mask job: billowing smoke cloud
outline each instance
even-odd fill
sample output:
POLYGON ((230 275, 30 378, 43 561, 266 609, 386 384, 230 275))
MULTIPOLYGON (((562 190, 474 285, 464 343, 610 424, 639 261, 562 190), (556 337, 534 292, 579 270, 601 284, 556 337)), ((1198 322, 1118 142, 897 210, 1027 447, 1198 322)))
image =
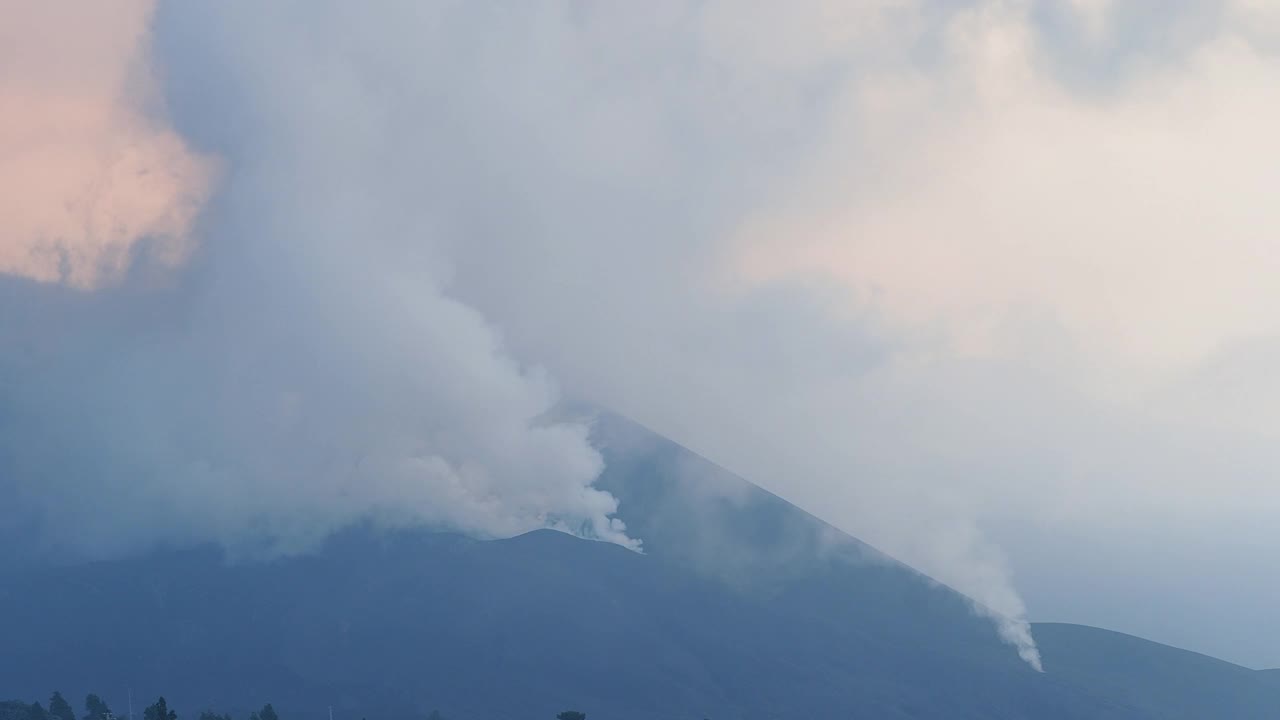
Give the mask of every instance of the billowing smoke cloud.
POLYGON ((129 265, 131 247, 148 239, 153 258, 173 266, 186 255, 191 225, 214 172, 208 160, 192 153, 178 136, 158 117, 155 79, 148 64, 146 36, 153 3, 145 0, 88 5, 67 0, 44 2, 2 0, 0 8, 0 152, 0 218, 0 272, 15 273, 45 281, 60 280, 85 288, 113 278, 129 265))
MULTIPOLYGON (((1261 3, 972 2, 780 3, 730 1, 595 5, 548 0, 498 7, 456 3, 162 5, 154 32, 175 124, 189 141, 225 162, 225 182, 204 215, 201 245, 172 289, 144 290, 137 282, 87 295, 13 281, 3 287, 4 475, 25 510, 67 544, 211 536, 269 551, 303 546, 330 529, 364 516, 503 534, 548 524, 628 543, 609 496, 590 487, 600 464, 581 426, 541 420, 558 397, 542 366, 569 392, 634 417, 971 596, 1030 664, 1038 661, 1009 565, 983 528, 1012 539, 1009 555, 1103 532, 1125 539, 1136 522, 1168 542, 1191 526, 1215 531, 1274 516, 1280 495, 1268 490, 1278 394, 1261 351, 1278 330, 1273 266, 1275 119, 1275 23, 1261 3)), ((145 248, 133 250, 129 280, 154 264, 145 248)))
MULTIPOLYGON (((35 138, 33 164, 66 154, 49 183, 11 178, 6 200, 32 211, 4 217, 16 274, 82 286, 100 279, 98 267, 126 272, 112 287, 90 292, 2 277, 0 312, 0 494, 18 501, 7 508, 7 542, 35 531, 47 551, 106 554, 160 541, 220 540, 237 553, 258 554, 303 550, 337 528, 363 519, 389 525, 430 524, 483 535, 509 535, 548 526, 634 546, 613 514, 615 499, 590 487, 602 466, 583 425, 549 422, 543 416, 557 404, 557 391, 544 373, 514 362, 485 318, 443 292, 444 261, 433 256, 431 215, 399 210, 412 181, 381 174, 376 150, 376 109, 339 77, 320 99, 339 101, 325 111, 345 114, 331 123, 271 117, 273 101, 261 98, 261 130, 228 154, 234 176, 208 215, 206 241, 173 283, 150 284, 146 270, 172 259, 165 232, 187 244, 192 210, 180 202, 192 158, 170 134, 146 123, 112 88, 38 86, 57 98, 5 114, 54 129, 35 138), (120 148, 137 152, 138 165, 115 166, 120 148), (44 265, 36 249, 49 247, 65 259, 44 265), (57 130, 90 122, 85 135, 57 130)), ((142 5, 107 23, 100 53, 87 58, 117 71, 146 45, 147 11, 142 5)), ((38 79, 57 47, 47 44, 22 56, 38 79)), ((47 27, 14 28, 6 31, 42 38, 47 27)), ((89 23, 66 7, 59 19, 89 23)), ((49 10, 13 17, 44 21, 49 10)))

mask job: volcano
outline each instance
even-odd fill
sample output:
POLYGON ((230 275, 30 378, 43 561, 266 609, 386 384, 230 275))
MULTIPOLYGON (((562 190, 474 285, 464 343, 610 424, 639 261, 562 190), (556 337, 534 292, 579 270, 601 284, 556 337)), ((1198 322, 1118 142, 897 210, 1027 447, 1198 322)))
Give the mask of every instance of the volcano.
POLYGON ((0 698, 45 699, 55 688, 68 696, 98 693, 120 712, 129 700, 164 695, 184 719, 208 709, 241 717, 270 701, 285 719, 425 718, 434 711, 451 720, 547 719, 568 708, 605 720, 852 718, 1096 720, 1107 719, 1273 718, 1280 709, 1280 683, 1274 675, 1105 630, 1060 624, 1035 625, 1045 672, 1030 669, 965 597, 660 436, 607 415, 596 424, 596 441, 606 455, 607 469, 597 484, 615 494, 630 532, 644 541, 644 553, 548 530, 489 542, 430 530, 386 532, 359 526, 335 535, 314 553, 262 562, 229 562, 216 547, 184 548, 106 562, 8 570, 0 587, 0 698))

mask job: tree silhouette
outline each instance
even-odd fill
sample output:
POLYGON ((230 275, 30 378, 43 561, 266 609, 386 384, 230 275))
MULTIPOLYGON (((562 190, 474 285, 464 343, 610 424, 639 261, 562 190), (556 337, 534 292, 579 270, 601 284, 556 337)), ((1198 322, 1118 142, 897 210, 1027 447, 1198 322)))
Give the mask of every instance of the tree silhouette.
POLYGON ((48 715, 57 720, 76 720, 75 712, 71 706, 59 692, 55 691, 49 701, 48 715))
POLYGON ((563 711, 556 716, 557 720, 586 720, 586 714, 578 711, 568 710, 570 711, 563 711))
POLYGON ((177 715, 175 711, 169 709, 166 701, 164 697, 160 697, 155 703, 147 707, 144 711, 144 720, 177 720, 177 715))
POLYGON ((260 711, 253 712, 250 717, 250 720, 279 720, 278 715, 271 704, 267 703, 260 711))
POLYGON ((106 703, 96 694, 89 694, 85 700, 85 714, 82 720, 104 720, 112 714, 110 709, 106 703))
POLYGON ((39 703, 29 704, 19 701, 2 701, 0 705, 0 720, 45 720, 45 711, 39 703))

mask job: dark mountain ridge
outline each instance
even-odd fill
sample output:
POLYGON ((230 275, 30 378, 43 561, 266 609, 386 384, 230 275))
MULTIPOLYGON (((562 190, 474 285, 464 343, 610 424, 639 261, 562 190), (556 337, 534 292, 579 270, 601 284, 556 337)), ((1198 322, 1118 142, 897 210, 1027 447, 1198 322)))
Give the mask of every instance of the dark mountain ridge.
POLYGON ((680 718, 1017 718, 1054 719, 1271 718, 1280 706, 1280 685, 1261 673, 1191 653, 1095 629, 1061 625, 1036 626, 1047 672, 1035 673, 972 610, 968 600, 675 445, 615 418, 605 418, 596 428, 609 465, 599 484, 619 496, 624 520, 647 547, 644 554, 551 531, 486 542, 426 531, 383 533, 357 527, 333 537, 315 554, 260 563, 230 563, 214 548, 168 551, 124 560, 10 573, 0 588, 0 697, 41 698, 57 687, 69 695, 95 691, 120 708, 129 687, 139 699, 165 694, 186 718, 206 708, 239 714, 272 701, 286 718, 324 718, 331 705, 337 719, 423 716, 437 707, 449 719, 549 718, 571 706, 613 720, 680 718))

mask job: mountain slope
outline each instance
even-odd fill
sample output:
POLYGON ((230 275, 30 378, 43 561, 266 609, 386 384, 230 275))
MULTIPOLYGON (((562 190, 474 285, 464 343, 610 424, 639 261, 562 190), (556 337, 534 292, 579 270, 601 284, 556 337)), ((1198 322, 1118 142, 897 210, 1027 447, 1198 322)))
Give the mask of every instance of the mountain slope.
POLYGON ((44 695, 52 684, 109 693, 130 685, 143 697, 163 693, 188 712, 207 706, 242 710, 269 700, 292 713, 319 717, 328 704, 365 716, 437 708, 458 718, 548 717, 567 706, 583 706, 612 718, 777 717, 847 717, 870 711, 877 717, 1048 718, 1123 717, 1079 691, 1003 657, 870 631, 860 623, 843 623, 820 607, 784 600, 766 602, 621 548, 544 531, 504 541, 476 542, 441 535, 410 535, 388 540, 357 532, 335 540, 321 555, 262 566, 224 566, 213 553, 187 552, 40 574, 23 585, 42 587, 42 603, 6 589, 0 601, 8 654, 0 664, 0 690, 7 694, 44 695))
POLYGON ((119 708, 128 687, 140 698, 164 693, 186 716, 208 707, 238 713, 271 700, 288 716, 321 719, 332 705, 338 720, 414 716, 436 708, 456 720, 549 717, 570 706, 613 720, 677 718, 788 718, 1127 719, 1227 717, 1245 720, 1267 717, 1266 704, 1280 708, 1280 685, 1270 697, 1243 678, 1264 675, 1154 644, 1072 626, 1042 626, 1047 674, 1034 673, 959 596, 685 450, 614 417, 596 427, 610 465, 601 483, 619 495, 628 525, 646 544, 646 554, 546 531, 488 543, 428 531, 382 535, 359 527, 332 539, 316 554, 263 564, 227 564, 217 551, 196 549, 106 563, 14 573, 0 587, 0 697, 40 698, 56 687, 69 693, 99 692, 119 708))
POLYGON ((1071 684, 1163 718, 1280 717, 1280 686, 1261 672, 1197 653, 1168 646, 1120 633, 1080 625, 1037 623, 1033 629, 1045 656, 1046 671, 1071 684))
MULTIPOLYGON (((640 536, 658 538, 649 549, 679 563, 755 585, 777 583, 787 587, 787 597, 857 608, 851 616, 833 613, 841 623, 872 628, 879 634, 910 634, 939 648, 964 648, 973 653, 1006 651, 992 646, 989 637, 963 636, 965 631, 989 636, 990 629, 960 614, 965 602, 953 593, 922 590, 915 573, 814 517, 683 448, 620 417, 605 414, 597 427, 597 437, 610 463, 601 484, 623 499, 623 518, 640 529, 640 536)), ((1242 718, 1280 717, 1280 670, 1256 671, 1195 653, 1083 625, 1035 624, 1034 629, 1050 676, 1138 717, 1181 718, 1225 717, 1242 718)))

